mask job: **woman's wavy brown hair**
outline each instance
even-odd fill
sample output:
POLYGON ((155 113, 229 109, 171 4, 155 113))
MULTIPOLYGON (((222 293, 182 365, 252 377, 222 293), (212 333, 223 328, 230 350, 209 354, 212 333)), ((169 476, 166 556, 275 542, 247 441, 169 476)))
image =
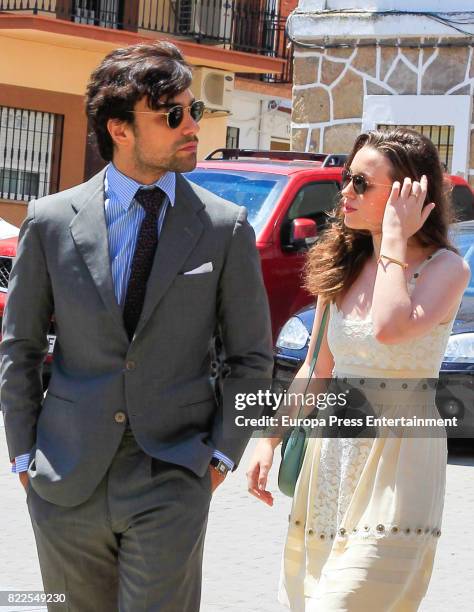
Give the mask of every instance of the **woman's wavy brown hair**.
MULTIPOLYGON (((450 194, 451 186, 445 179, 436 147, 428 138, 413 130, 397 128, 391 131, 375 131, 361 134, 356 140, 345 166, 349 168, 357 152, 364 146, 369 146, 381 152, 390 162, 392 169, 392 180, 402 182, 406 176, 418 182, 424 173, 428 180, 428 192, 425 204, 432 202, 436 204, 423 226, 415 235, 420 245, 427 247, 446 248, 458 253, 448 237, 448 228, 454 218, 450 194)), ((309 251, 304 273, 305 288, 314 295, 322 298, 324 302, 334 302, 337 296, 347 291, 360 273, 365 263, 373 255, 373 243, 370 231, 349 229, 344 223, 344 215, 340 200, 332 214, 334 219, 320 239, 309 251)))

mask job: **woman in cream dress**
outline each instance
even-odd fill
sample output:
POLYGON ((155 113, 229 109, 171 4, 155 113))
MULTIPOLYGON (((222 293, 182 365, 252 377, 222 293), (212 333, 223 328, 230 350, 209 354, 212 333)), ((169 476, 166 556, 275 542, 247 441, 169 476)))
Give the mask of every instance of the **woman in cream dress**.
MULTIPOLYGON (((434 401, 434 385, 459 304, 470 277, 469 268, 448 240, 449 204, 443 185, 443 175, 436 149, 429 139, 406 129, 389 133, 375 132, 359 136, 349 157, 335 222, 313 248, 308 259, 306 283, 312 293, 319 296, 308 357, 296 378, 306 378, 325 303, 330 303, 329 317, 310 390, 317 388, 317 379, 336 378, 361 389, 378 416, 439 417, 434 401)), ((310 437, 296 489, 283 558, 279 600, 297 612, 416 612, 428 586, 441 529, 447 454, 445 436, 438 431, 415 438, 390 431, 373 438, 310 437)), ((247 472, 249 491, 271 507, 273 499, 265 484, 279 438, 260 439, 247 472)))

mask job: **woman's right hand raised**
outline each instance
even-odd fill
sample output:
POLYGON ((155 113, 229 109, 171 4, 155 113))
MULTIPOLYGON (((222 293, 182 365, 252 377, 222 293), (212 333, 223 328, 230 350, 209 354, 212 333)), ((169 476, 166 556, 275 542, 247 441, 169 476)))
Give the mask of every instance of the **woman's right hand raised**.
POLYGON ((248 491, 260 500, 270 506, 273 506, 273 497, 270 491, 266 490, 268 474, 272 465, 274 456, 275 444, 273 439, 265 438, 259 440, 252 457, 246 474, 248 481, 248 491))

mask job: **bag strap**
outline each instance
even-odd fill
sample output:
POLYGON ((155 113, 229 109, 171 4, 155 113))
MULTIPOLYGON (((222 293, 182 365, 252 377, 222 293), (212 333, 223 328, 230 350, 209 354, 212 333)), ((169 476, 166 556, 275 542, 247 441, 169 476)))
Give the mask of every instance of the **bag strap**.
MULTIPOLYGON (((309 374, 304 393, 304 397, 306 396, 315 368, 323 338, 324 332, 325 327, 329 312, 329 302, 325 307, 320 325, 319 327, 318 334, 310 366, 309 374)), ((303 403, 302 401, 298 414, 298 419, 300 418, 302 413, 303 407, 303 403)))
POLYGON ((414 283, 423 269, 434 259, 442 252, 449 249, 441 248, 440 248, 431 255, 426 258, 418 267, 413 273, 410 279, 410 282, 414 283))

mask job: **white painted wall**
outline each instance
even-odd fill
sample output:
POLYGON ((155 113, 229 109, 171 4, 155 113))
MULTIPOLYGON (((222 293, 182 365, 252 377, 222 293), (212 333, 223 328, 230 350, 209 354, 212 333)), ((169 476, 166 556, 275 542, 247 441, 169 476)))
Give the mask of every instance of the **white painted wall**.
MULTIPOLYGON (((288 24, 290 35, 298 41, 309 41, 313 39, 326 38, 329 31, 333 37, 347 37, 352 41, 358 37, 399 38, 402 32, 404 37, 418 37, 423 36, 430 37, 449 36, 454 38, 463 36, 457 30, 446 24, 434 20, 427 16, 399 15, 387 15, 369 19, 364 15, 359 16, 353 15, 349 17, 336 14, 322 18, 307 12, 303 14, 295 13, 290 19, 288 24)), ((474 23, 454 27, 460 27, 470 34, 474 34, 474 23)))
POLYGON ((228 118, 227 125, 233 127, 240 128, 240 138, 239 147, 244 148, 251 148, 270 149, 270 140, 275 139, 290 141, 290 129, 291 115, 277 110, 271 110, 268 103, 272 100, 280 101, 278 98, 264 97, 258 94, 234 90, 231 114, 228 118))
POLYGON ((377 124, 410 125, 449 125, 454 126, 454 136, 452 166, 452 174, 460 174, 467 178, 470 128, 470 121, 472 110, 472 101, 470 96, 464 95, 449 96, 437 95, 428 96, 404 95, 383 95, 379 96, 365 96, 362 123, 362 132, 377 128, 377 124))
POLYGON ((473 11, 473 4, 472 0, 449 0, 449 4, 447 0, 300 0, 299 6, 311 7, 314 10, 360 9, 384 11, 389 10, 418 11, 429 11, 445 13, 455 11, 473 11))
POLYGON ((248 148, 257 148, 258 144, 259 114, 259 100, 256 98, 254 99, 235 90, 234 90, 232 102, 232 110, 227 122, 227 126, 235 127, 240 129, 240 146, 248 148))
POLYGON ((434 20, 430 16, 418 15, 384 15, 370 16, 364 11, 387 11, 391 10, 410 11, 429 11, 459 17, 459 13, 474 22, 474 0, 440 0, 300 0, 297 11, 289 18, 288 27, 291 35, 298 41, 309 41, 314 38, 323 38, 329 34, 335 37, 348 37, 352 40, 356 37, 377 37, 444 36, 456 37, 463 35, 455 28, 459 28, 474 35, 474 23, 455 24, 451 25, 434 20), (320 13, 326 9, 331 10, 353 9, 362 13, 320 13))

